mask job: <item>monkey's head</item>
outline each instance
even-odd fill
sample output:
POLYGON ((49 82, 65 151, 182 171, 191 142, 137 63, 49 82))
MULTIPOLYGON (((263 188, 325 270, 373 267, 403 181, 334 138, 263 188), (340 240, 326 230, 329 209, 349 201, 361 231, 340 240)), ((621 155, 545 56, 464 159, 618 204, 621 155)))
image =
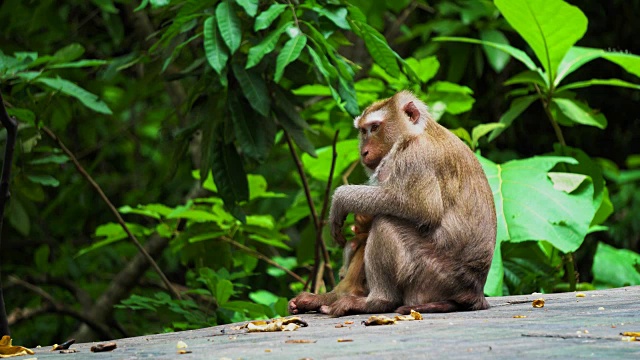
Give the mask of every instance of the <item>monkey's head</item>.
POLYGON ((406 136, 415 136, 423 133, 430 118, 425 104, 409 91, 402 91, 390 98, 378 101, 366 108, 363 113, 354 119, 354 125, 359 131, 361 161, 370 173, 374 171, 396 142, 406 136))

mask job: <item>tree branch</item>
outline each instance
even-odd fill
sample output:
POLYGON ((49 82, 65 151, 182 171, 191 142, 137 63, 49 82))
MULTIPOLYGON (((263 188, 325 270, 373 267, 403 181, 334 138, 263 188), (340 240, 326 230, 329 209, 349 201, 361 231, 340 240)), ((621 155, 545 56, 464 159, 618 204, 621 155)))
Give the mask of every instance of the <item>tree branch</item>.
POLYGON ((95 331, 103 338, 113 338, 116 336, 107 327, 81 312, 75 310, 63 304, 56 301, 55 298, 43 289, 18 278, 14 276, 9 276, 10 281, 31 291, 41 297, 53 307, 50 309, 58 313, 70 316, 85 323, 95 331))
POLYGON ((230 244, 251 255, 259 259, 264 261, 273 266, 283 271, 298 281, 304 284, 304 280, 299 276, 290 270, 282 266, 261 253, 248 247, 233 240, 225 236, 218 237, 218 239, 230 244))
POLYGON ((176 291, 155 261, 144 248, 135 236, 130 230, 121 216, 115 207, 104 193, 101 188, 85 170, 74 155, 54 133, 48 128, 43 126, 42 128, 45 133, 58 144, 58 145, 72 161, 83 177, 89 182, 109 208, 119 223, 130 239, 144 256, 158 274, 167 288, 176 299, 181 299, 181 295, 176 291))
MULTIPOLYGON (((6 129, 7 133, 7 137, 2 168, 2 173, 0 177, 0 235, 2 231, 5 207, 10 198, 10 189, 9 189, 14 152, 17 135, 17 121, 9 116, 4 105, 4 101, 0 91, 0 120, 2 124, 6 129)), ((1 272, 0 275, 0 336, 6 335, 10 335, 6 311, 2 289, 1 272)), ((0 269, 3 267, 0 259, 0 269)), ((1 242, 1 234, 0 236, 0 244, 1 242)))

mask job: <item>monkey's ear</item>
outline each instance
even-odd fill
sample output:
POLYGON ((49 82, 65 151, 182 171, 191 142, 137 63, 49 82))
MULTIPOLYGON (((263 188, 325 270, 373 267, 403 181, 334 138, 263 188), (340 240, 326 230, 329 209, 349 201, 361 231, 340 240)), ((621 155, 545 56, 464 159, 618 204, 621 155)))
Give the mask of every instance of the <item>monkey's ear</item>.
POLYGON ((415 105, 413 101, 409 101, 411 102, 406 103, 403 108, 404 113, 409 117, 413 124, 417 124, 420 118, 420 112, 418 108, 415 105))

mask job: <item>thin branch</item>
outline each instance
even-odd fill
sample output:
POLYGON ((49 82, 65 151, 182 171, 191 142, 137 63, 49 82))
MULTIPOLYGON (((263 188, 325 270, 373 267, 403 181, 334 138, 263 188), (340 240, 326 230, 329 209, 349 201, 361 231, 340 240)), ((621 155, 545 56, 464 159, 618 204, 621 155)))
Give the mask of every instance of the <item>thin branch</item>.
POLYGON ((536 90, 538 94, 542 100, 542 104, 545 112, 554 130, 556 136, 558 140, 563 147, 566 147, 566 143, 561 129, 559 125, 555 120, 552 115, 550 111, 550 105, 551 99, 544 96, 541 91, 538 85, 534 85, 536 90))
POLYGON ((320 228, 320 222, 312 198, 308 182, 304 173, 302 163, 294 148, 293 143, 290 136, 286 130, 283 130, 285 139, 286 139, 288 146, 297 169, 299 175, 301 179, 307 202, 311 212, 313 222, 316 229, 320 228))
POLYGON ((324 221, 329 206, 329 194, 332 187, 332 181, 335 170, 335 166, 337 157, 337 151, 336 147, 339 134, 339 130, 336 130, 332 144, 332 160, 324 196, 324 200, 320 218, 321 226, 316 231, 316 247, 319 247, 324 259, 326 273, 329 281, 329 285, 332 290, 335 286, 335 278, 331 267, 329 254, 326 245, 322 236, 322 232, 324 221))
POLYGON ((290 270, 282 266, 259 252, 239 243, 232 239, 225 236, 222 236, 217 238, 236 247, 252 256, 264 261, 273 266, 285 272, 299 282, 303 283, 306 281, 290 270))
POLYGON ((14 276, 9 276, 10 281, 31 291, 43 298, 46 301, 51 304, 52 308, 55 312, 71 316, 83 322, 89 326, 101 336, 105 338, 113 338, 115 337, 107 327, 95 321, 91 318, 83 313, 75 310, 63 304, 56 301, 55 298, 43 289, 18 278, 14 276))
POLYGON ((296 27, 300 28, 299 27, 299 22, 295 11, 296 11, 294 6, 291 2, 290 0, 287 0, 288 3, 293 15, 294 20, 296 27))
POLYGON ((52 131, 46 127, 42 127, 43 131, 58 144, 58 145, 72 161, 81 174, 91 185, 96 191, 112 212, 123 229, 127 234, 129 238, 135 245, 138 249, 145 257, 158 274, 167 288, 176 299, 181 299, 181 295, 176 291, 155 261, 144 248, 135 236, 130 230, 121 216, 115 207, 104 193, 102 189, 86 171, 82 166, 74 155, 52 131))
MULTIPOLYGON (((17 137, 17 121, 9 116, 4 105, 4 101, 0 91, 0 120, 2 124, 6 129, 7 133, 7 137, 2 168, 2 173, 0 177, 0 235, 2 231, 5 207, 10 198, 10 189, 9 189, 14 150, 17 137)), ((0 276, 0 336, 6 335, 10 335, 6 311, 2 290, 1 273, 0 276)), ((0 269, 3 267, 0 259, 0 269)), ((1 244, 1 235, 0 242, 1 244)))
POLYGON ((354 161, 345 172, 342 177, 343 183, 345 185, 349 185, 348 178, 352 173, 355 169, 359 162, 360 161, 354 161))

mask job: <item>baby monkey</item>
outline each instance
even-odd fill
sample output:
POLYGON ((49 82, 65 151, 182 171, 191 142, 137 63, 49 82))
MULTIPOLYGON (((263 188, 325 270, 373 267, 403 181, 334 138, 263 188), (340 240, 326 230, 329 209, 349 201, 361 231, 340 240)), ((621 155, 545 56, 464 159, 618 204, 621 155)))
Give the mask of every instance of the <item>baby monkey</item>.
POLYGON ((334 193, 329 219, 333 238, 341 245, 346 245, 342 229, 347 213, 364 214, 371 219, 362 223, 369 227, 367 236, 353 253, 344 278, 332 292, 318 295, 303 293, 289 302, 289 311, 294 314, 310 311, 319 311, 337 316, 353 313, 397 312, 407 315, 412 309, 421 312, 446 312, 485 309, 489 307, 483 292, 494 250, 496 235, 496 215, 492 192, 479 161, 462 141, 432 119, 425 104, 411 93, 404 90, 390 98, 371 104, 353 123, 360 133, 360 158, 371 177, 369 185, 346 185, 338 187, 334 193), (356 257, 362 251, 362 262, 356 257))

